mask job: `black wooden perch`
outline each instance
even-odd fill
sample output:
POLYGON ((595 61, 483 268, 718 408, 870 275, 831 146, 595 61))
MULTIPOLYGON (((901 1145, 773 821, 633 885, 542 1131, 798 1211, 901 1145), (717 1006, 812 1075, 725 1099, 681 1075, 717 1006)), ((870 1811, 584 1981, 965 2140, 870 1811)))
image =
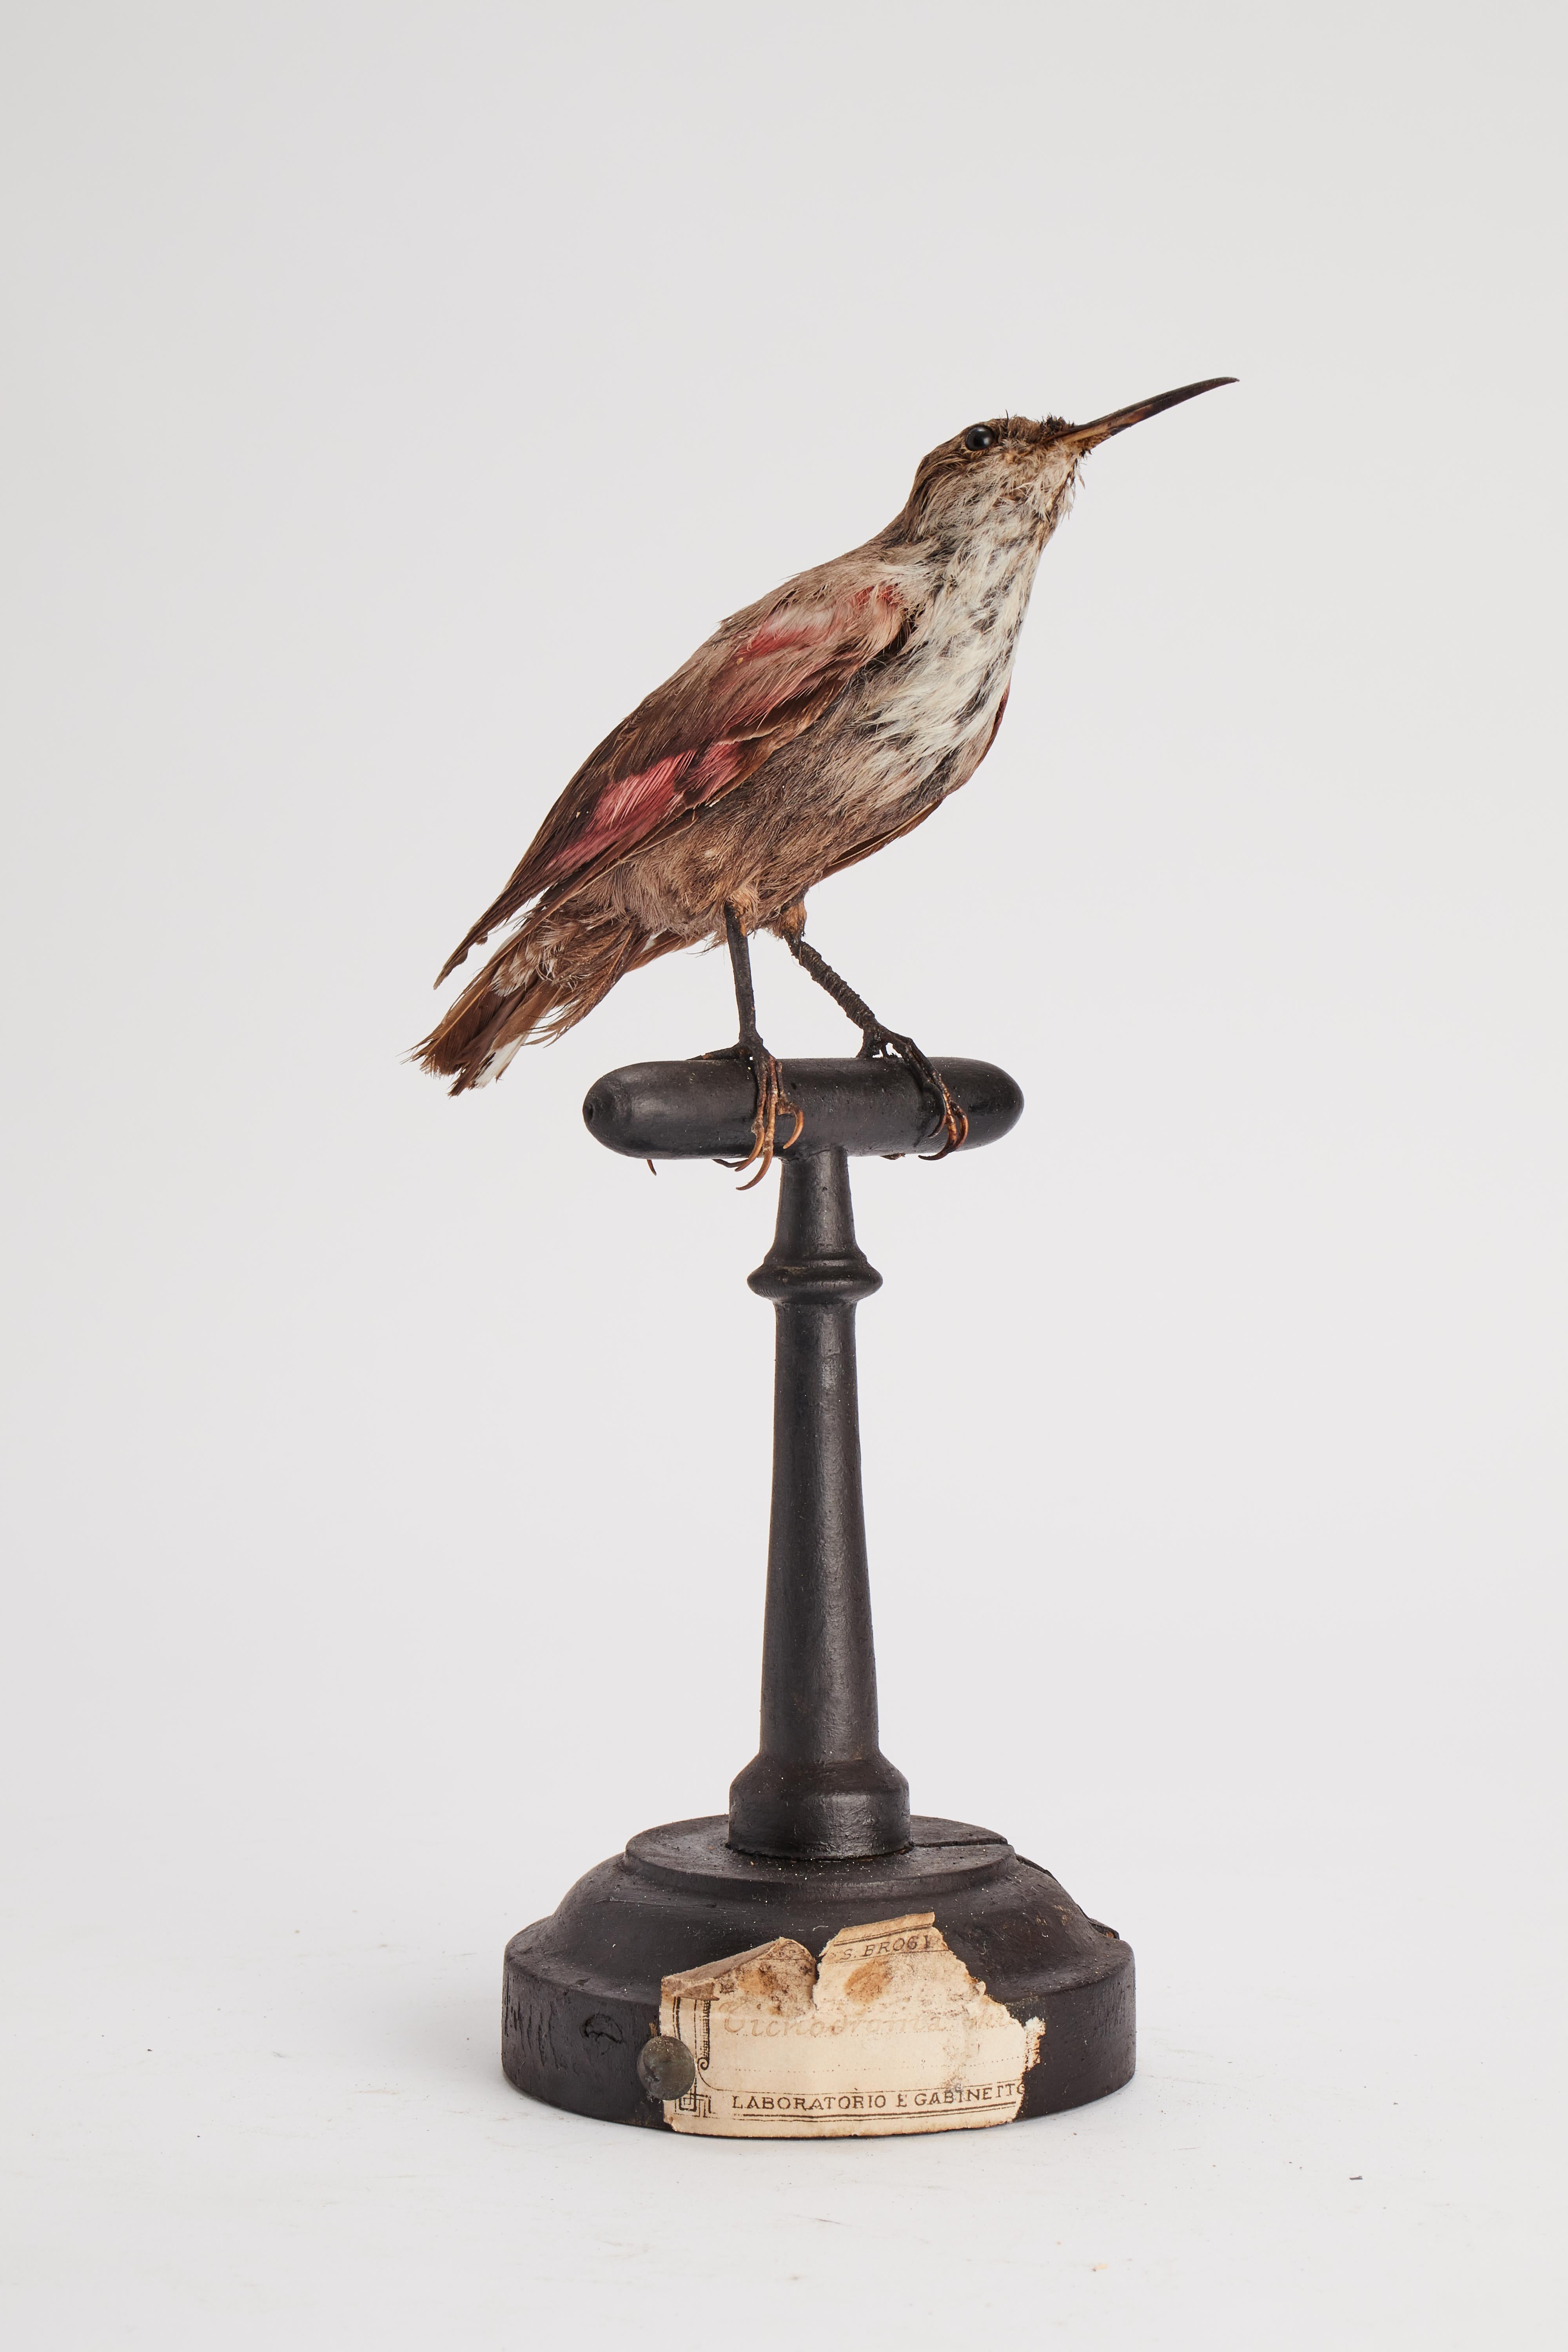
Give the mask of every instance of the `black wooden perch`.
MULTIPOLYGON (((817 1951, 833 1934, 868 1918, 933 1911, 948 1947, 1013 2017, 1046 2021, 1018 2108, 1025 2116, 1077 2105, 1117 2088, 1133 2071, 1132 1952, 1112 1931, 1089 1919, 1052 1877, 990 1831, 910 1812, 907 1780, 881 1753, 862 1493, 855 1349, 855 1308, 881 1285, 856 1242, 847 1164, 851 1156, 911 1154, 931 1147, 940 1121, 914 1076, 892 1060, 805 1060, 784 1065, 784 1088, 805 1118, 798 1139, 783 1153, 776 1236, 749 1285, 777 1309, 773 1485, 766 1587, 759 1754, 733 1780, 728 1813, 646 1832, 574 1887, 554 1916, 516 1936, 507 1950, 503 2063, 517 2087, 576 2112, 656 2126, 694 2076, 685 2048, 658 2034, 661 1979, 783 1936, 817 1951)), ((750 1070, 731 1060, 633 1065, 599 1079, 583 1107, 589 1131, 610 1150, 635 1159, 738 1160, 751 1146, 753 1090, 750 1070)), ((1016 1082, 992 1064, 954 1058, 937 1066, 970 1120, 964 1151, 1006 1135, 1024 1109, 1016 1082)))
MULTIPOLYGON (((738 1159, 751 1149, 754 1086, 749 1068, 731 1058, 630 1065, 599 1079, 585 1098, 583 1116, 592 1134, 608 1149, 634 1159, 738 1159)), ((784 1066, 784 1088, 804 1117, 799 1140, 782 1157, 800 1160, 835 1151, 849 1156, 897 1156, 931 1150, 940 1134, 940 1118, 912 1073, 895 1059, 808 1059, 791 1060, 784 1066)), ((1021 1117, 1024 1097, 1013 1078, 992 1064, 945 1058, 935 1066, 971 1122, 964 1149, 973 1150, 1005 1136, 1021 1117)))

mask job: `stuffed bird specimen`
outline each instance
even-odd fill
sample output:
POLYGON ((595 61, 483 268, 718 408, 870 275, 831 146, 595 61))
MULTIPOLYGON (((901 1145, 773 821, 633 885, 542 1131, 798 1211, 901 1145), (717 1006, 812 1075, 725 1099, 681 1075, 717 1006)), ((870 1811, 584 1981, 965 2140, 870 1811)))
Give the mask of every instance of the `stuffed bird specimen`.
POLYGON ((1005 709, 1014 656, 1040 554, 1068 508, 1083 457, 1116 433, 1234 378, 1187 385, 1082 425, 1009 416, 971 425, 923 458, 902 512, 866 545, 802 574, 729 619, 608 735, 573 777, 501 893, 472 926, 438 976, 437 985, 499 927, 517 925, 417 1050, 422 1065, 462 1091, 499 1077, 525 1042, 559 1034, 584 1018, 624 975, 686 945, 728 942, 741 1023, 735 1055, 752 1067, 757 1090, 752 1160, 770 1165, 780 1114, 800 1120, 757 1028, 747 940, 756 929, 772 929, 863 1032, 863 1054, 902 1058, 927 1090, 948 1151, 963 1140, 965 1116, 914 1041, 887 1028, 804 939, 808 889, 918 826, 973 774, 994 742, 1005 709))

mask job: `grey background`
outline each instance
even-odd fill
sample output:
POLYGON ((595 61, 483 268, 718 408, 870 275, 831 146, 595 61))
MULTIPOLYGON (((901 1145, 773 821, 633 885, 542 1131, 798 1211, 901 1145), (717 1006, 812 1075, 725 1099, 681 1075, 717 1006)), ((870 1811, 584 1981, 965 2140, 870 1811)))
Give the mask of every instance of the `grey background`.
MULTIPOLYGON (((759 2343, 1035 2332, 1087 2346, 1454 2347, 1548 2334, 1557 2021, 1563 1225, 1561 17, 1538 6, 109 5, 10 5, 4 21, 5 917, 12 1440, 5 1690, 9 2301, 18 2343, 517 2345, 532 2330, 682 2344, 722 2325, 759 2343), (577 1106, 602 1068, 723 1043, 733 1019, 722 960, 672 958, 481 1096, 452 1103, 399 1058, 434 1016, 428 980, 587 749, 728 611, 881 526, 936 439, 1002 407, 1082 415, 1215 372, 1242 382, 1103 450, 1043 568, 996 752, 938 822, 815 895, 812 935, 891 1021, 1016 1071, 1029 1101, 1017 1136, 970 1162, 864 1170, 859 1232, 888 1285, 860 1322, 885 1741, 923 1807, 998 1825, 1138 1948, 1142 2069, 1116 2101, 1015 2133, 737 2152, 595 2128, 518 2100, 497 2071, 500 1943, 638 1825, 716 1808, 754 1743, 772 1319, 744 1290, 773 1209, 713 1169, 645 1173, 590 1144, 577 1106)), ((854 1036, 769 942, 756 959, 766 1033, 784 1051, 849 1051, 854 1036)))

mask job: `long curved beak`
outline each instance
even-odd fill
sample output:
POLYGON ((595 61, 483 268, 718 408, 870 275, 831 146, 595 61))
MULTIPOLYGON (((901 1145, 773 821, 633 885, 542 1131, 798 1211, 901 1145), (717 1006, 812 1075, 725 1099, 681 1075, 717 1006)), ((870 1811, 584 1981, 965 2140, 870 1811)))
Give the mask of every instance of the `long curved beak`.
POLYGON ((1239 381, 1232 378, 1215 378, 1195 383, 1134 404, 1079 426, 1069 425, 1056 440, 1084 454, 1113 436, 1167 409, 1215 388, 1239 381))

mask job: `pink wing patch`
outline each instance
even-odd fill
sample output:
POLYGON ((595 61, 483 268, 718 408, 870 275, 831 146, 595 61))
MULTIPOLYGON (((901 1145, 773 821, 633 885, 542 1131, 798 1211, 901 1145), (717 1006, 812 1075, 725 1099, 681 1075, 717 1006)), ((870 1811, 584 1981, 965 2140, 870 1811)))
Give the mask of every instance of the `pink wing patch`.
POLYGON ((885 582, 858 590, 825 610, 819 607, 798 616, 766 622, 735 651, 734 662, 773 661, 778 672, 768 683, 764 710, 787 696, 792 677, 795 688, 835 667, 857 667, 893 637, 903 621, 904 606, 900 592, 885 582))
POLYGON ((906 609, 897 588, 886 583, 862 588, 829 606, 773 615, 735 648, 708 705, 715 739, 668 754, 632 774, 605 782, 577 814, 577 824, 538 873, 534 887, 547 886, 573 876, 607 853, 625 853, 647 839, 666 819, 714 799, 758 762, 757 744, 775 714, 825 688, 830 691, 896 636, 906 609))
POLYGON ((606 849, 635 846, 676 808, 700 805, 723 790, 743 763, 743 747, 737 741, 722 740, 702 749, 695 748, 658 761, 647 769, 604 787, 585 813, 590 820, 584 831, 563 845, 545 868, 541 879, 546 883, 578 870, 606 849))

